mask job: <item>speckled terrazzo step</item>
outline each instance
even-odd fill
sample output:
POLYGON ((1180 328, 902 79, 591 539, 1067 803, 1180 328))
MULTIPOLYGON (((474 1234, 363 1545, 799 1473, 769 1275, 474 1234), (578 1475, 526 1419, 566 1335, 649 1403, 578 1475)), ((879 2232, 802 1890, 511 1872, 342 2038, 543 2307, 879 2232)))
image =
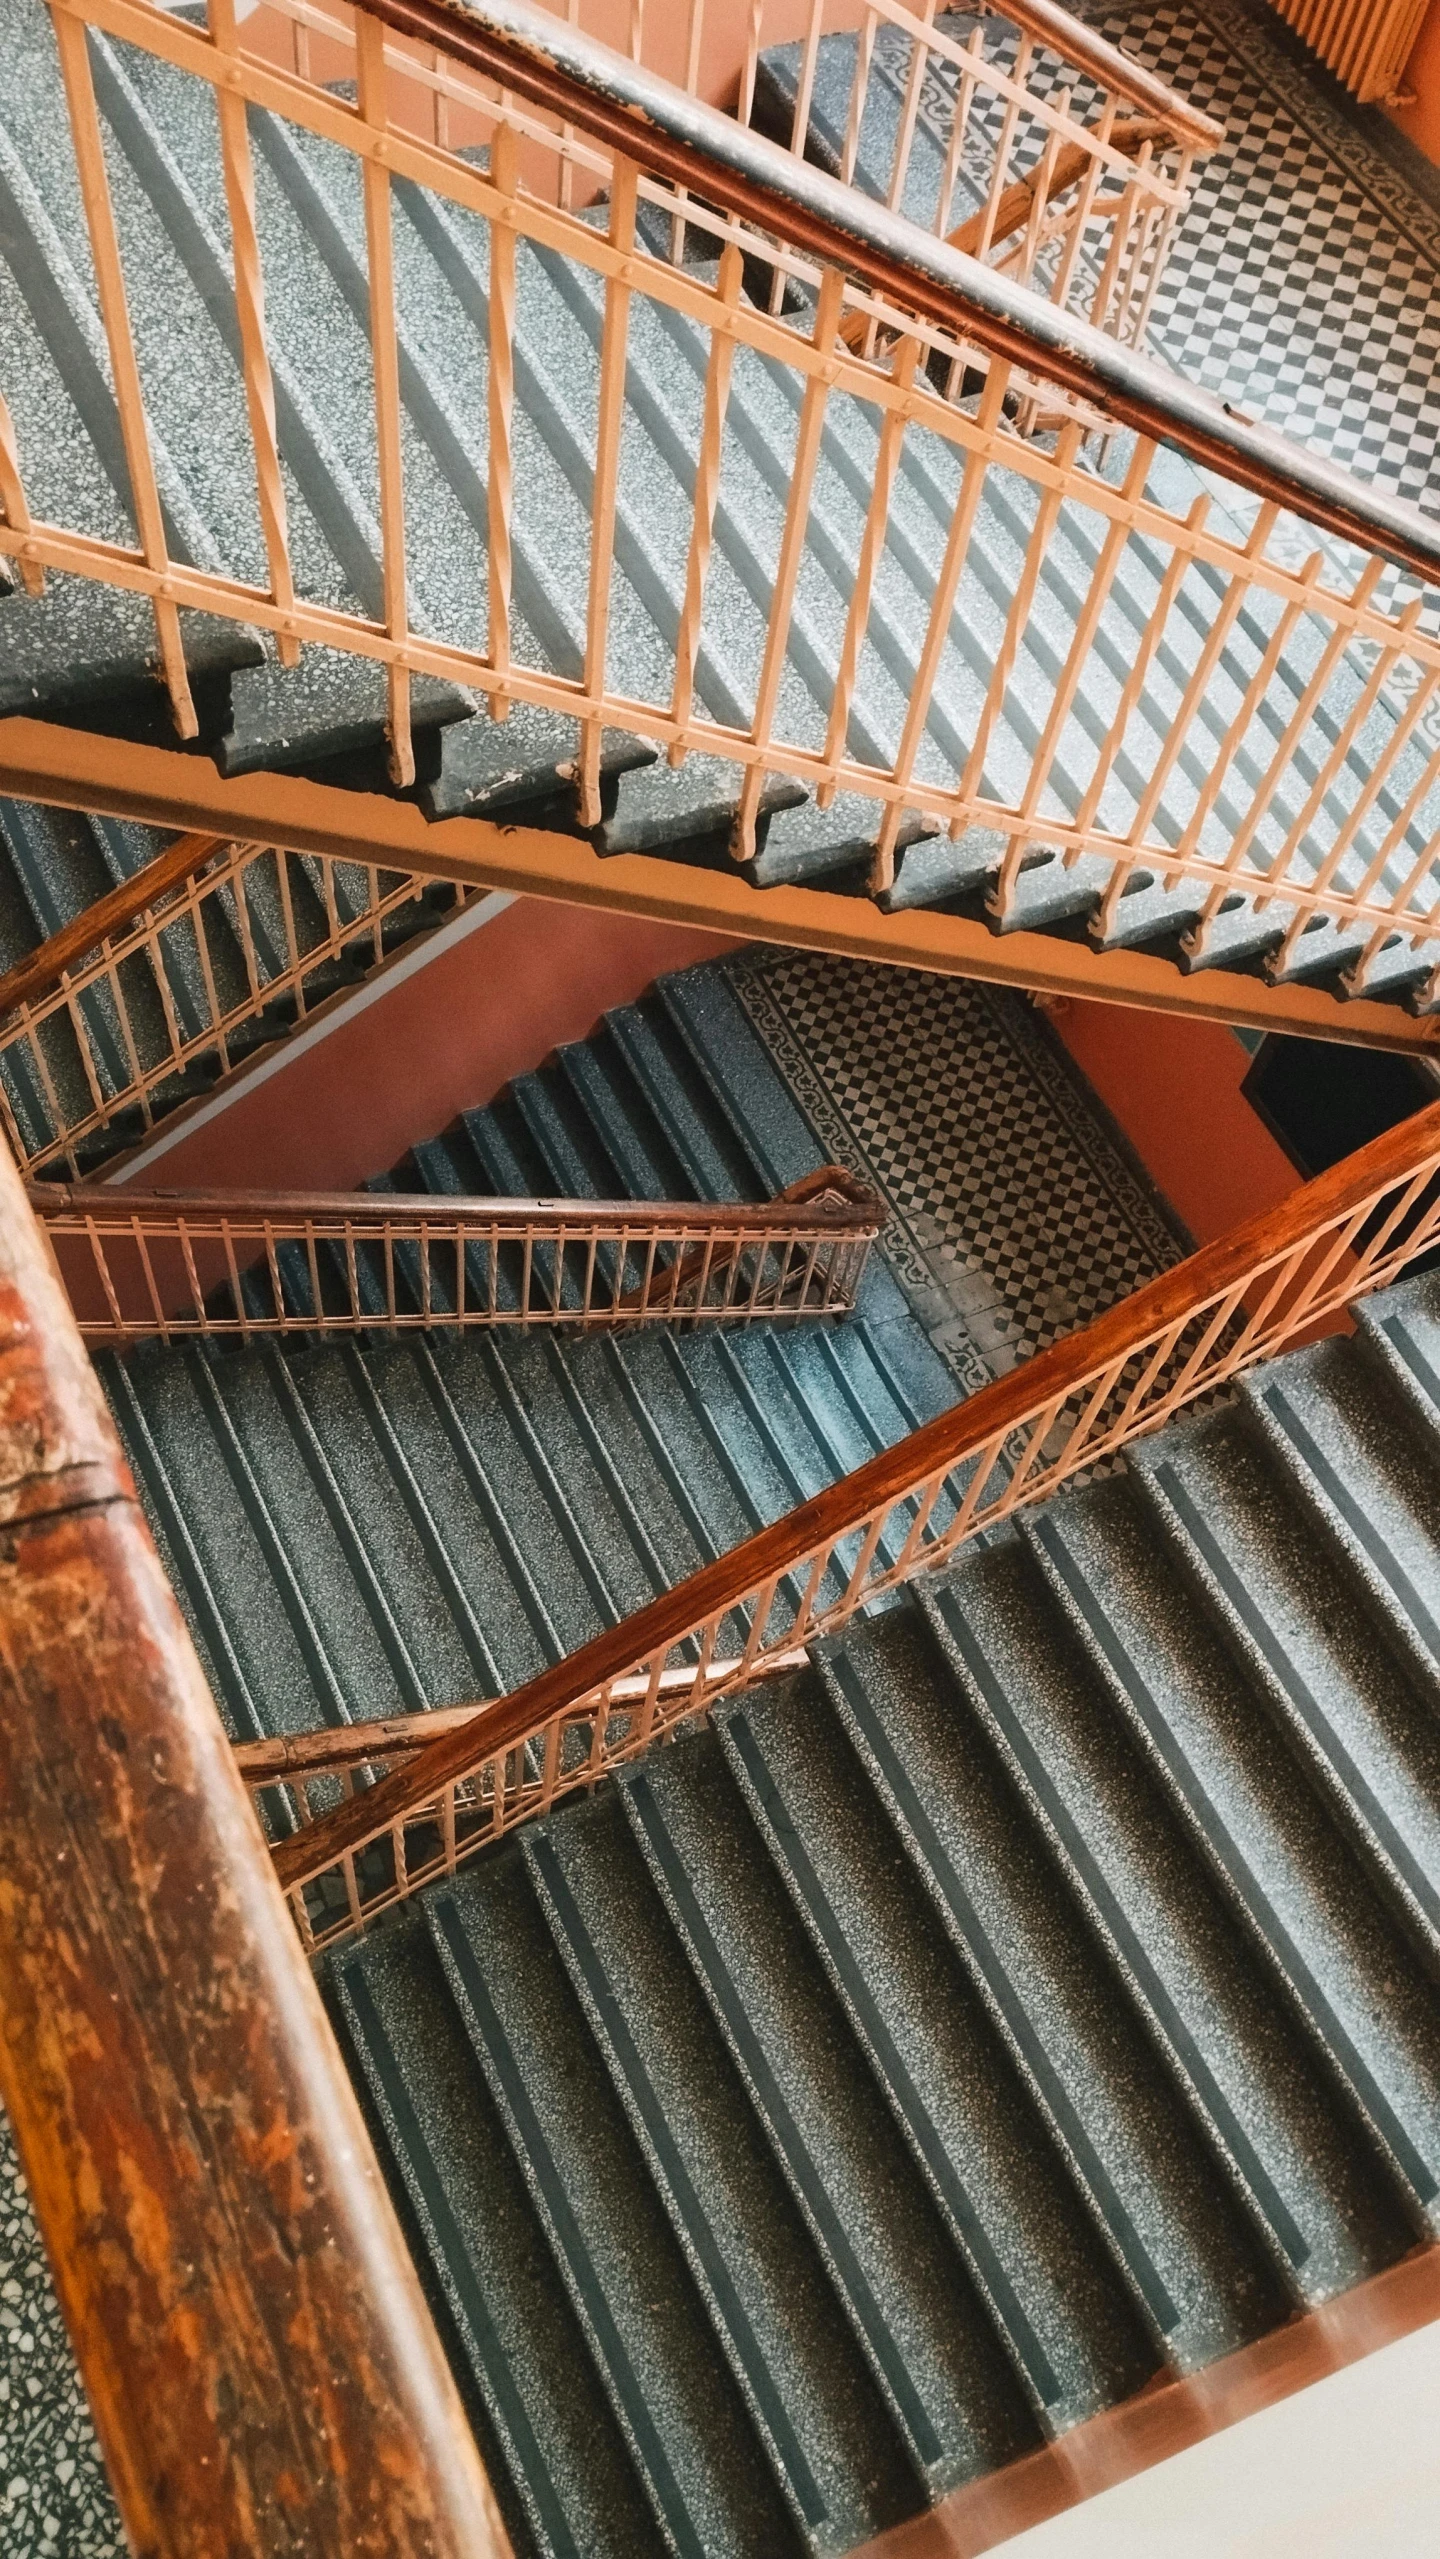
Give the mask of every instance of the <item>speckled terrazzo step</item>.
MULTIPOLYGON (((1420 1668, 1386 1641, 1375 1587, 1296 1485, 1269 1432, 1243 1404, 1162 1433, 1138 1473, 1113 1475, 1009 1529, 938 1580, 818 1648, 809 1672, 767 1685, 427 1898, 426 1914, 453 1999, 443 2027, 393 2007, 390 2082, 424 2075, 430 2113, 382 2103, 384 2147, 405 2195, 448 2180, 460 2204, 418 2210, 417 2245, 439 2294, 461 2304, 484 2255, 486 2287, 461 2317, 467 2370, 539 2265, 554 2329, 566 2309, 587 2340, 586 2401, 671 2548, 729 2552, 768 2530, 775 2546, 837 2550, 1172 2371, 1198 2370, 1394 2263, 1436 2228, 1440 2067, 1430 1949, 1331 1758, 1289 1736, 1211 1554, 1185 1551, 1171 1477, 1194 1486, 1211 1546, 1254 1596, 1377 1794, 1386 1775, 1416 1863, 1436 1877, 1440 1771, 1424 1748, 1420 1668), (455 2143, 467 2142, 478 2072, 545 2241, 471 2242, 455 2143), (712 2378, 725 2479, 697 2461, 690 2393, 712 2378), (1407 1797, 1374 1755, 1408 1729, 1407 1797), (1294 1611, 1319 1571, 1330 1601, 1307 1635, 1294 1611), (443 2087, 428 2055, 453 2054, 443 2087)), ((584 2547, 576 2487, 536 2453, 556 2374, 573 2372, 573 2347, 557 2342, 550 2373, 526 2350, 501 2363, 518 2415, 494 2432, 503 2494, 542 2552, 584 2547)), ((1373 1450, 1407 1418, 1361 1344, 1338 1340, 1256 1376, 1302 1393, 1315 1435, 1345 1427, 1373 1450)), ((417 1960, 414 1912, 334 1959, 339 1999, 367 2086, 380 2085, 366 1986, 417 1960)), ((1414 1564, 1440 1461, 1374 1478, 1372 1516, 1414 1564)), ((1392 1325, 1433 1285, 1420 1280, 1387 1303, 1392 1325)))

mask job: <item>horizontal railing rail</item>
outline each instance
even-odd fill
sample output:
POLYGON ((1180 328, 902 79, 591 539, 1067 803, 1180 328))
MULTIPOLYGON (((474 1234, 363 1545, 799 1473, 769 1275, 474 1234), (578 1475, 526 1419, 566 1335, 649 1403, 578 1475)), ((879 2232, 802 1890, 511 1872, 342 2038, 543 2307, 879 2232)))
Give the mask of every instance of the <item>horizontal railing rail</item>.
MULTIPOLYGON (((1440 524, 1270 431, 908 217, 522 0, 369 0, 354 16, 357 99, 245 53, 224 0, 209 34, 140 0, 51 0, 140 527, 136 548, 38 520, 11 470, 0 550, 150 597, 180 728, 194 727, 174 619, 182 604, 261 627, 284 656, 313 641, 386 669, 393 776, 413 779, 409 687, 422 671, 474 688, 498 717, 523 700, 572 718, 579 821, 599 824, 602 735, 616 726, 653 740, 677 765, 698 751, 734 769, 736 857, 753 858, 772 777, 872 804, 875 888, 891 889, 904 828, 927 820, 964 847, 965 881, 1002 927, 1025 920, 1026 875, 1041 860, 1081 869, 1095 937, 1122 943, 1146 911, 1127 896, 1186 891, 1177 926, 1189 966, 1222 962, 1239 925, 1259 920, 1264 964, 1277 976, 1344 970, 1349 993, 1399 990, 1422 1010, 1440 993, 1436 844, 1440 837, 1440 524), (269 588, 171 557, 158 505, 87 29, 143 47, 216 90, 269 588), (287 537, 246 105, 338 148, 364 173, 374 374, 373 452, 385 570, 380 610, 350 611, 297 594, 287 537), (389 248, 396 189, 422 190, 485 233, 488 386, 470 460, 454 481, 474 534, 473 614, 410 610, 401 447, 413 384, 389 248), (511 598, 528 463, 515 429, 518 246, 565 258, 594 288, 588 460, 594 467, 582 647, 565 673, 522 650, 511 598), (628 510, 621 473, 629 340, 642 301, 698 331, 705 361, 678 481, 689 524, 667 664, 639 696, 609 680, 618 559, 639 560, 649 535, 628 510), (795 441, 751 665, 716 682, 731 653, 709 621, 721 502, 735 359, 762 358, 794 404, 795 441), (873 433, 830 641, 799 628, 812 496, 833 402, 873 433), (408 130, 394 113, 386 27, 469 84, 487 160, 408 130), (920 624, 889 609, 883 575, 901 457, 918 453, 936 538, 915 554, 928 594, 920 624), (717 272, 646 253, 636 225, 646 198, 704 227, 717 272), (608 211, 584 217, 543 176, 571 164, 608 211), (1005 553, 1004 608, 978 554, 985 522, 1005 553), (892 680, 884 704, 862 697, 858 676, 877 648, 892 680), (761 307, 779 275, 790 316, 761 307)), ((1068 137, 1056 126, 1030 193, 1037 220, 1068 137)))
POLYGON ((702 1325, 809 1320, 849 1312, 886 1213, 883 1201, 839 1166, 827 1166, 760 1204, 473 1198, 434 1195, 152 1191, 32 1184, 28 1195, 57 1253, 82 1336, 95 1347, 118 1347, 144 1338, 237 1340, 368 1331, 541 1327, 620 1328, 655 1322, 702 1325))
POLYGON ((0 2089, 130 2549, 158 2559, 272 2559, 281 2547, 352 2559, 507 2559, 510 2547, 343 2063, 279 1895, 225 1733, 142 1512, 112 1421, 13 1166, 0 1145, 0 1507, 5 1550, 0 1635, 0 1856, 5 1921, 0 1929, 0 2089))
POLYGON ((188 835, 83 912, 0 978, 0 1120, 18 1161, 32 1174, 53 1166, 81 1177, 100 1132, 122 1130, 132 1144, 343 993, 384 960, 401 936, 431 928, 461 910, 482 892, 397 871, 188 835))
POLYGON ((922 1428, 501 1701, 475 1710, 395 1767, 377 1752, 378 1775, 350 1768, 347 1796, 273 1849, 307 1945, 329 1943, 565 1797, 632 1759, 723 1696, 743 1689, 892 1590, 949 1564, 971 1537, 1115 1457, 1136 1439, 1342 1312, 1358 1296, 1386 1284, 1440 1235, 1440 1104, 1436 1104, 1126 1299, 1103 1316, 922 1428))

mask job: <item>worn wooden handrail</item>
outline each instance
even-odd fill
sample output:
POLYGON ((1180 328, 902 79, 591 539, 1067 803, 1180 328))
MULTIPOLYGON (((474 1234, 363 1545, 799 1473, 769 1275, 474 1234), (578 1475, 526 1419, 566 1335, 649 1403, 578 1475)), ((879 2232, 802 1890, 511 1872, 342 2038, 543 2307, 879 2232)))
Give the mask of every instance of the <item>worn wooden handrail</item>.
POLYGON ((753 1203, 370 1192, 274 1191, 261 1188, 143 1188, 129 1184, 113 1189, 45 1182, 28 1182, 25 1193, 36 1215, 51 1224, 79 1217, 115 1232, 129 1231, 136 1218, 179 1221, 189 1214, 213 1218, 344 1223, 356 1230, 417 1232, 422 1224, 474 1219, 514 1233, 623 1226, 637 1235, 683 1228, 728 1231, 738 1223, 782 1233, 795 1227, 797 1207, 806 1207, 838 1229, 860 1232, 884 1221, 882 1197, 841 1166, 829 1164, 767 1200, 753 1203))
MULTIPOLYGON (((275 1848, 276 1868, 307 1934, 313 1930, 302 1887, 335 1870, 344 1874, 351 1923, 365 1912, 355 1859, 371 1842, 392 1841, 402 1889, 455 1862, 457 1810, 468 1815, 470 1848, 636 1751, 657 1731, 759 1675, 775 1654, 835 1628, 882 1591, 947 1562, 970 1533, 1062 1484, 1394 1275, 1440 1229, 1440 1104, 1434 1105, 1137 1292, 1090 1324, 942 1415, 492 1706, 444 1734, 398 1769, 275 1848), (677 1647, 699 1646, 691 1693, 668 1708, 659 1693, 677 1647), (626 1707, 613 1741, 608 1731, 617 1683, 650 1674, 644 1708, 626 1707), (405 1825, 444 1817, 444 1843, 420 1857, 406 1850, 405 1825), (713 1677, 721 1628, 749 1625, 727 1684, 713 1677), (566 1734, 584 1726, 589 1754, 565 1764, 566 1734), (544 1744, 544 1777, 533 1775, 533 1753, 544 1744), (800 1595, 792 1608, 779 1600, 782 1583, 800 1595)), ((378 1894, 394 1900, 398 1885, 387 1875, 378 1894)))
POLYGON ((197 876, 221 849, 226 839, 212 835, 188 834, 177 838, 149 863, 87 907, 42 942, 37 949, 0 976, 0 1025, 19 1006, 32 1005, 55 991, 73 967, 152 908, 176 886, 197 876))
POLYGON ((132 2549, 161 2559, 327 2553, 327 2559, 503 2559, 509 2546, 317 1994, 298 1950, 221 1723, 142 1515, 115 1431, 14 1167, 0 1148, 0 1892, 0 2085, 132 2549))

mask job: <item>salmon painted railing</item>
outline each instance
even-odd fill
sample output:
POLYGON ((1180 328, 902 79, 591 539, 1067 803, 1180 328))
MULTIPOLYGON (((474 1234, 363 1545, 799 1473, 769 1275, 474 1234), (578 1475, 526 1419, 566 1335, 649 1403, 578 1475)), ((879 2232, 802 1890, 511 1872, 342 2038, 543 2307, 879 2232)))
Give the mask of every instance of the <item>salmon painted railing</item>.
MULTIPOLYGON (((1039 157, 988 190, 980 226, 926 223, 846 182, 848 133, 833 174, 647 67, 642 39, 619 52, 521 0, 368 0, 351 15, 356 95, 250 52, 230 0, 216 0, 208 31, 142 0, 51 0, 136 517, 134 546, 35 515, 23 434, 0 432, 0 545, 32 584, 52 567, 148 598, 179 733, 196 733, 178 616, 187 607, 260 631, 285 665, 316 643, 385 669, 392 778, 414 781, 411 685, 423 673, 472 689, 497 719, 529 702, 574 721, 577 821, 600 825, 602 738, 619 727, 682 763, 698 752, 733 768, 735 858, 755 858, 770 784, 802 784, 822 806, 853 793, 874 833, 873 888, 888 893, 907 832, 928 822, 973 852, 996 924, 1022 920, 1022 874, 1044 859, 1084 873, 1095 940, 1124 949, 1146 890, 1190 891, 1181 945, 1189 966, 1216 964, 1249 909, 1274 929, 1264 966, 1280 979, 1343 966, 1348 993, 1401 992, 1422 1012, 1440 997, 1439 528, 1433 518, 1235 412, 990 257, 997 244, 1040 243, 1053 212, 1099 238, 1158 160, 1114 145, 1115 121, 1181 126, 1121 56, 1097 128, 1059 101, 1039 157), (114 38, 158 56, 216 96, 235 299, 225 318, 244 375, 268 584, 178 559, 168 547, 100 117, 124 114, 114 38), (251 141, 267 113, 345 154, 363 192, 381 574, 363 611, 302 593, 288 536, 251 141), (595 324, 576 388, 590 490, 583 641, 565 667, 539 659, 512 612, 517 511, 528 487, 525 436, 517 433, 517 260, 522 244, 583 274, 595 324), (482 270, 486 397, 442 436, 472 574, 452 581, 465 606, 419 627, 410 610, 402 456, 411 394, 392 236, 397 208, 463 231, 482 270), (609 680, 617 557, 649 539, 622 484, 628 346, 647 306, 698 331, 704 372, 688 411, 664 661, 633 695, 609 680), (707 603, 725 524, 720 482, 738 356, 763 363, 794 409, 794 448, 779 544, 760 566, 754 660, 717 693, 707 603), (833 643, 791 684, 813 485, 828 426, 847 405, 874 438, 833 643), (939 512, 925 628, 890 627, 882 573, 903 446, 923 436, 939 512), (975 697, 960 722, 947 706, 958 638, 991 622, 975 529, 993 513, 1015 548, 1002 627, 962 676, 975 697), (1070 558, 1075 616, 1057 638, 1043 572, 1058 543, 1070 558), (858 701, 861 660, 882 642, 894 685, 885 710, 858 701), (445 128, 414 131, 396 85, 421 89, 445 128), (702 233, 714 263, 675 262, 680 228, 702 233)), ((979 73, 930 13, 857 7, 859 48, 893 37, 909 47, 900 92, 959 150, 979 73)), ((807 79, 838 22, 759 3, 756 41, 799 44, 794 140, 807 79)), ((1075 47, 1062 13, 1025 0, 1026 56, 1075 47)))
POLYGON ((487 1198, 440 1195, 164 1191, 32 1183, 28 1196, 57 1253, 81 1333, 97 1349, 146 1338, 228 1340, 441 1329, 628 1329, 657 1322, 702 1327, 840 1316, 850 1310, 886 1213, 883 1200, 840 1166, 827 1165, 759 1204, 487 1198))
POLYGON ((1440 1235, 1440 1104, 1433 1106, 1126 1299, 1103 1316, 920 1429, 507 1697, 453 1714, 427 1743, 421 1718, 407 1718, 390 1754, 381 1732, 358 1765, 341 1735, 327 1760, 321 1736, 285 1798, 275 1862, 307 1946, 327 1945, 575 1790, 635 1758, 693 1716, 782 1667, 885 1593, 946 1566, 973 1535, 1054 1492, 1261 1361, 1337 1318, 1353 1299, 1386 1284, 1440 1235))
POLYGON ((33 1173, 55 1168, 81 1179, 102 1131, 140 1144, 161 1123, 347 992, 407 938, 434 928, 471 904, 478 891, 377 867, 193 835, 182 837, 0 977, 0 1122, 18 1161, 33 1173))

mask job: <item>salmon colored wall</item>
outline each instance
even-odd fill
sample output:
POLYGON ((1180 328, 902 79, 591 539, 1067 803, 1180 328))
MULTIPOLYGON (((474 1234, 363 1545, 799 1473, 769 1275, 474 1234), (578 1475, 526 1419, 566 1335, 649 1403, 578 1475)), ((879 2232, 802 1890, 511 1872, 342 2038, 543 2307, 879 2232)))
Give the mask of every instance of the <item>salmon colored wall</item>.
POLYGON ((1198 1244, 1206 1243, 1243 1219, 1273 1207, 1299 1186, 1299 1175, 1240 1092, 1251 1059, 1233 1031, 1222 1025, 1069 999, 1047 1009, 1055 1029, 1198 1244))
POLYGON ((556 902, 520 899, 318 1042, 135 1175, 140 1187, 250 1187, 350 1190, 395 1163, 412 1143, 438 1133, 460 1110, 489 1100, 512 1075, 537 1066, 562 1042, 586 1037, 608 1007, 635 1000, 658 975, 717 955, 736 945, 715 935, 556 902))
POLYGON ((1415 91, 1416 103, 1411 107, 1386 110, 1397 127, 1431 160, 1440 163, 1440 0, 1431 0, 1403 75, 1403 87, 1415 91))

